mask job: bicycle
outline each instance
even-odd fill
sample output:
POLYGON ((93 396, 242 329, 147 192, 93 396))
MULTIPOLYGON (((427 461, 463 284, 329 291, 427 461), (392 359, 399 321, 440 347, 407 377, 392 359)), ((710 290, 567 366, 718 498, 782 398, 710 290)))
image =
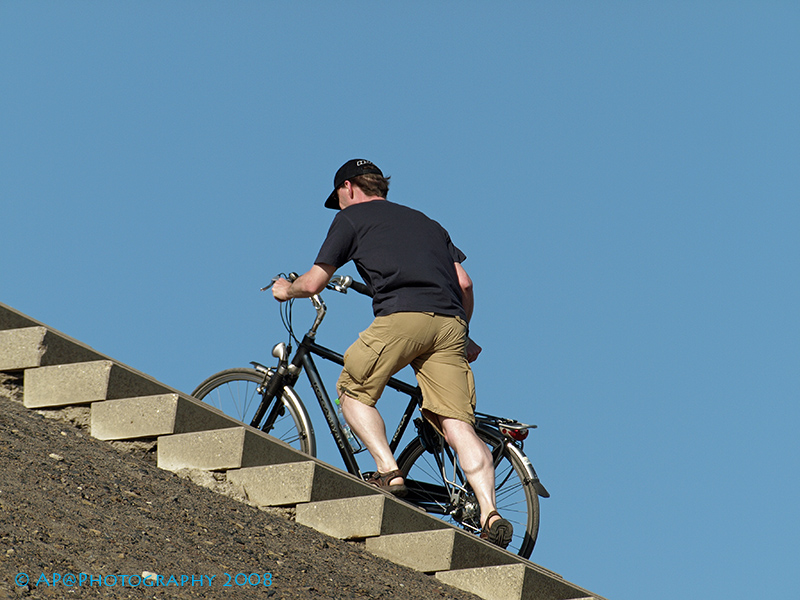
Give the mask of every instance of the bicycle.
MULTIPOLYGON (((229 369, 213 375, 201 383, 192 394, 197 399, 208 402, 237 419, 280 439, 307 454, 316 457, 316 437, 308 412, 294 388, 302 372, 306 374, 348 472, 364 479, 371 475, 361 471, 355 456, 364 449, 340 418, 326 391, 312 355, 343 366, 343 355, 316 343, 316 334, 327 312, 326 304, 319 293, 311 298, 317 317, 301 342, 295 337, 292 324, 292 300, 281 304, 281 319, 289 334, 289 343, 280 342, 273 347, 272 354, 279 362, 275 368, 251 361, 252 368, 229 369), (292 357, 292 341, 298 344, 292 357)), ((398 456, 398 466, 405 476, 408 493, 405 500, 472 533, 480 533, 480 508, 453 452, 438 432, 420 416, 413 420, 417 435, 398 456)), ((523 451, 523 442, 534 425, 483 413, 476 413, 476 432, 490 448, 494 460, 498 511, 514 524, 514 536, 508 550, 526 558, 530 556, 537 538, 539 526, 539 497, 550 497, 523 451)), ((390 449, 395 453, 415 410, 421 405, 422 396, 418 386, 391 378, 386 386, 411 397, 390 441, 390 449)), ((346 294, 349 289, 370 296, 367 286, 346 275, 332 277, 327 289, 346 294)), ((287 277, 292 280, 298 276, 293 273, 287 277)), ((270 289, 271 283, 261 290, 270 289)))

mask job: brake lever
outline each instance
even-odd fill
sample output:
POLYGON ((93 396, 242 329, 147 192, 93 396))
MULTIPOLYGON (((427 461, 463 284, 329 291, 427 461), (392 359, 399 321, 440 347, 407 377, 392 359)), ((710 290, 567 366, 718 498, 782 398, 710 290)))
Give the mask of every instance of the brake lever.
POLYGON ((279 279, 284 278, 293 283, 299 276, 297 273, 293 272, 285 276, 283 273, 282 273, 272 278, 270 283, 267 286, 260 288, 260 291, 266 291, 270 289, 279 279))
POLYGON ((263 292, 269 290, 276 282, 279 278, 278 276, 275 276, 267 286, 260 288, 260 291, 263 292))

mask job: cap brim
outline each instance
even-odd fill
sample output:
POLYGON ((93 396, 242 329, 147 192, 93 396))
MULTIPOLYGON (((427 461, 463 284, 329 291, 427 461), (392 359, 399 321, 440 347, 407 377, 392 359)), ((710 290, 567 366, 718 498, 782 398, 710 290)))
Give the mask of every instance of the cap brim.
POLYGON ((337 192, 335 189, 327 199, 324 206, 331 209, 339 210, 340 208, 337 192))

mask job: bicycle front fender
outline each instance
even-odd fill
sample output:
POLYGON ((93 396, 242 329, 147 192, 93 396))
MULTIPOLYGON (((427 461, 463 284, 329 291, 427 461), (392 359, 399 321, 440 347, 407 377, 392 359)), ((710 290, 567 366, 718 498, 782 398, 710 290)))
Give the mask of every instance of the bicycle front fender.
MULTIPOLYGON (((277 394, 272 399, 269 405, 261 406, 260 410, 268 411, 266 418, 260 429, 266 433, 270 433, 275 420, 287 407, 295 414, 300 423, 306 437, 310 455, 316 458, 316 444, 314 428, 307 410, 299 396, 291 385, 285 383, 280 390, 276 390, 277 394)), ((258 363, 253 363, 259 372, 265 373, 265 383, 269 384, 270 378, 276 375, 258 363)), ((269 396, 266 391, 264 397, 269 396)), ((259 419, 263 418, 263 414, 259 419)))
POLYGON ((304 424, 309 441, 309 445, 310 449, 309 453, 312 457, 316 457, 316 439, 313 424, 306 408, 299 396, 291 385, 286 385, 284 388, 284 399, 292 402, 296 408, 304 424))

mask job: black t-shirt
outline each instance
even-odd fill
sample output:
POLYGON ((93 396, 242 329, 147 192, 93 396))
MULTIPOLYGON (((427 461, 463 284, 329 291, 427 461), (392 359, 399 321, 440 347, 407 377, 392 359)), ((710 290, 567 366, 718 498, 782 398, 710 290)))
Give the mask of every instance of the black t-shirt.
POLYGON ((373 295, 373 310, 376 317, 399 312, 428 312, 465 317, 462 301, 462 294, 454 264, 462 262, 467 258, 451 241, 447 232, 442 226, 419 211, 384 200, 375 200, 349 206, 336 215, 315 262, 328 264, 338 268, 352 259, 373 295))

